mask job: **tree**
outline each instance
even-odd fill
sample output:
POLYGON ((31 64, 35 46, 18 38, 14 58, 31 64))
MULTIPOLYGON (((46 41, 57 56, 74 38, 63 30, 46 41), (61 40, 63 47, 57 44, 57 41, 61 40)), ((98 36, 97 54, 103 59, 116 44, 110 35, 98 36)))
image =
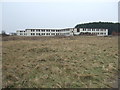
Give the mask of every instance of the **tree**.
POLYGON ((1 36, 8 36, 4 30, 3 29, 1 34, 3 35, 1 36))
POLYGON ((91 22, 93 23, 89 23, 79 24, 74 27, 77 28, 92 28, 96 29, 99 28, 104 29, 108 29, 108 34, 111 35, 112 35, 112 32, 116 32, 120 33, 120 23, 104 22, 91 22))
POLYGON ((6 33, 3 29, 2 31, 2 35, 6 35, 6 33))

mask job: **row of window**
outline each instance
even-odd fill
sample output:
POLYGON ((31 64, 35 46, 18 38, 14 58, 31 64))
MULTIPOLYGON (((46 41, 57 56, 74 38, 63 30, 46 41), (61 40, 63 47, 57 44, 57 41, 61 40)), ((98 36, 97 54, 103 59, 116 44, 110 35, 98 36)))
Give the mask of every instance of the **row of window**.
POLYGON ((38 33, 34 34, 36 33, 31 33, 32 36, 37 35, 37 36, 44 35, 69 35, 69 33, 38 33))
MULTIPOLYGON (((48 33, 38 33, 34 34, 36 33, 31 33, 31 35, 40 35, 38 36, 43 35, 55 35, 55 33, 50 33, 52 34, 48 33)), ((57 36, 59 33, 56 33, 57 36)))
POLYGON ((104 35, 106 35, 106 33, 90 33, 93 34, 104 35))
MULTIPOLYGON (((32 36, 38 35, 36 36, 45 35, 49 35, 47 36, 52 35, 69 35, 69 33, 50 33, 52 34, 48 33, 44 34, 46 33, 38 33, 34 34, 36 33, 31 33, 31 37, 32 36)), ((91 35, 92 34, 105 35, 107 34, 102 32, 100 33, 92 33, 91 31, 91 35)), ((20 33, 20 35, 28 35, 25 33, 20 33)))
POLYGON ((84 32, 80 33, 83 34, 87 34, 98 35, 106 35, 106 33, 94 33, 84 32))
POLYGON ((71 33, 61 33, 61 35, 69 35, 71 33))
POLYGON ((43 30, 38 29, 34 30, 36 29, 31 29, 31 32, 36 32, 34 31, 39 32, 51 32, 49 31, 54 32, 66 31, 69 31, 69 29, 57 30, 49 30, 41 29, 43 30))
POLYGON ((27 33, 20 33, 20 35, 27 35, 27 33))
POLYGON ((21 32, 26 32, 24 31, 18 31, 21 32))
POLYGON ((43 30, 45 29, 39 30, 41 29, 37 30, 31 29, 31 32, 36 32, 34 31, 39 32, 46 32, 44 31, 48 32, 52 31, 50 32, 56 32, 54 31, 59 32, 61 30, 43 30))
POLYGON ((63 31, 71 31, 68 29, 62 29, 64 30, 60 30, 63 31))
POLYGON ((85 29, 84 27, 83 31, 106 31, 106 29, 85 29))

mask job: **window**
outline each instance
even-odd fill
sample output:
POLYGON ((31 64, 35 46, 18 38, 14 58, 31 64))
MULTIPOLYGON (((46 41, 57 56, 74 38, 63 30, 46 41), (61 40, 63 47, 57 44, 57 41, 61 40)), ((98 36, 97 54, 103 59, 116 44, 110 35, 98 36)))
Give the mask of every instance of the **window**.
POLYGON ((88 29, 88 31, 91 31, 91 29, 88 29))
POLYGON ((50 32, 50 30, 46 30, 46 32, 50 32))
POLYGON ((68 29, 65 30, 68 31, 68 29))
POLYGON ((102 34, 104 33, 99 33, 102 34))
POLYGON ((51 35, 55 35, 55 33, 51 33, 51 35))
POLYGON ((69 33, 65 33, 65 35, 69 35, 69 33))
POLYGON ((77 32, 80 32, 79 28, 77 28, 77 32))
POLYGON ((37 31, 36 29, 36 32, 40 32, 39 28, 37 31))
POLYGON ((31 32, 34 32, 36 30, 32 29, 31 28, 31 32))
POLYGON ((43 32, 45 32, 45 30, 40 30, 43 32))
POLYGON ((103 30, 106 31, 106 29, 103 30))
POLYGON ((95 29, 92 29, 92 31, 95 31, 95 29))
POLYGON ((96 29, 96 31, 99 31, 99 29, 96 29))
POLYGON ((46 35, 50 35, 50 33, 46 33, 46 35))
POLYGON ((56 33, 56 35, 59 35, 59 33, 56 33))
POLYGON ((84 29, 83 27, 83 31, 86 31, 85 27, 84 29))
POLYGON ((45 33, 40 34, 43 35, 45 35, 45 33))
POLYGON ((35 35, 35 33, 31 33, 31 35, 35 35))
POLYGON ((55 32, 55 30, 51 30, 51 32, 55 32))
POLYGON ((60 30, 56 30, 56 32, 60 32, 60 30))
POLYGON ((36 35, 39 35, 39 33, 36 33, 36 35))

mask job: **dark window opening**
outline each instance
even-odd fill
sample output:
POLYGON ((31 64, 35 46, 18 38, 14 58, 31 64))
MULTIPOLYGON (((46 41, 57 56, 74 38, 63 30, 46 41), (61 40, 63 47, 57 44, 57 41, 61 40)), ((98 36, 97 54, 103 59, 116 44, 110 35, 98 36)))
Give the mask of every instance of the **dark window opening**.
POLYGON ((77 32, 80 32, 79 28, 77 28, 77 32))

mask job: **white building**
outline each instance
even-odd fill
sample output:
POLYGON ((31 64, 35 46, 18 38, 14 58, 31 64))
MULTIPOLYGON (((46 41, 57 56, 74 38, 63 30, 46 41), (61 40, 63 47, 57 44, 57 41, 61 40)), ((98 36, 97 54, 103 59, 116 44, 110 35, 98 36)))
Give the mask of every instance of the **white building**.
POLYGON ((62 36, 60 35, 64 36, 68 36, 81 35, 87 34, 91 35, 104 36, 108 35, 108 29, 97 29, 83 28, 67 28, 65 29, 26 29, 25 31, 23 30, 17 30, 17 35, 20 36, 62 36))

